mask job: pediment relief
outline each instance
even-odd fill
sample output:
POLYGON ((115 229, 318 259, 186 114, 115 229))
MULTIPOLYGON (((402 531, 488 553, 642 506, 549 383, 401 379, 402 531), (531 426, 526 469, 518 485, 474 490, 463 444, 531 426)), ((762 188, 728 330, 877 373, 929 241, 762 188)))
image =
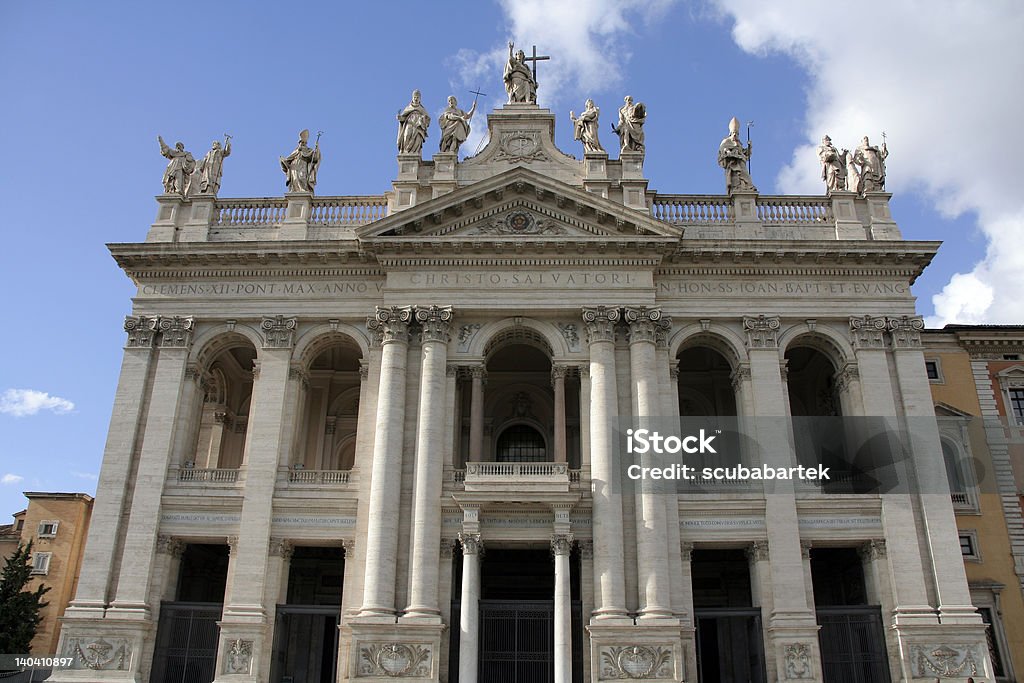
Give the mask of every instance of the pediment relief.
POLYGON ((459 189, 362 227, 356 231, 361 240, 383 237, 508 238, 517 236, 574 238, 585 237, 649 236, 678 238, 682 232, 678 228, 661 222, 646 214, 522 168, 512 170, 490 180, 459 189))
POLYGON ((1000 384, 1004 388, 1020 388, 1024 387, 1024 366, 1019 365, 1015 365, 1006 368, 997 373, 996 376, 1000 384))

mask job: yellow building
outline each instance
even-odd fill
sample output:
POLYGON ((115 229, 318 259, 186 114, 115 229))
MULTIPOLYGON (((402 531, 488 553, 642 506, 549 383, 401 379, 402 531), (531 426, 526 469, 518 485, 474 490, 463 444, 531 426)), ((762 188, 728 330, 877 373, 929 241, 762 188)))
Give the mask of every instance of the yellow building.
MULTIPOLYGON (((922 336, 927 371, 940 427, 942 446, 950 482, 961 547, 973 602, 989 626, 989 645, 998 681, 1019 681, 1024 674, 1024 565, 1019 544, 1022 519, 1010 452, 1003 438, 984 428, 983 419, 1004 418, 998 378, 992 375, 1014 365, 1014 349, 1001 344, 985 343, 984 327, 948 326, 940 330, 927 330, 922 336)), ((1016 327, 1017 345, 1024 343, 1024 328, 1016 327)))
POLYGON ((14 514, 14 524, 0 528, 0 552, 5 560, 17 547, 17 543, 33 543, 33 566, 32 579, 26 589, 34 590, 41 582, 51 588, 44 598, 49 603, 41 612, 43 618, 32 643, 32 655, 56 654, 60 631, 60 619, 76 590, 85 542, 92 510, 93 497, 83 493, 26 492, 29 503, 26 509, 14 514))

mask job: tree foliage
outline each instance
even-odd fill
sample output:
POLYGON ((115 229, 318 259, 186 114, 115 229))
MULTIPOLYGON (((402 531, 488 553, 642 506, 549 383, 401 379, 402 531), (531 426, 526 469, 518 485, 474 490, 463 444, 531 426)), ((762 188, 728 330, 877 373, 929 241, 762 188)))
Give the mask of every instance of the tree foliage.
POLYGON ((49 604, 43 601, 43 597, 51 588, 40 583, 34 590, 25 590, 31 579, 32 565, 32 542, 26 545, 19 544, 16 552, 8 558, 0 574, 0 653, 11 654, 26 654, 30 652, 31 642, 42 619, 40 611, 49 604))

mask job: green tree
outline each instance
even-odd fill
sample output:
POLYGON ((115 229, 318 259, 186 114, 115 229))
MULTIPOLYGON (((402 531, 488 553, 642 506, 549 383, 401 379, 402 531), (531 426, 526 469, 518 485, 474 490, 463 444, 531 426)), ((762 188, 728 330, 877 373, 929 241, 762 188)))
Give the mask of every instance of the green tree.
POLYGON ((25 545, 19 544, 17 551, 8 558, 0 576, 0 653, 11 654, 26 654, 30 652, 31 642, 42 619, 39 611, 49 604, 41 599, 51 588, 41 584, 32 591, 24 590, 31 579, 32 563, 31 558, 32 542, 25 545))

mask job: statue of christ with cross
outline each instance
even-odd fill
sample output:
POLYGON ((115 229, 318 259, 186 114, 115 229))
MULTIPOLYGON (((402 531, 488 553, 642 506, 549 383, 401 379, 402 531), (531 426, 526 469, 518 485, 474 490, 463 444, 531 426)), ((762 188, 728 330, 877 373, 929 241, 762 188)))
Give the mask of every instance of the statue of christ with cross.
POLYGON ((513 52, 514 44, 511 40, 508 44, 509 50, 509 58, 504 70, 503 80, 509 97, 509 103, 525 103, 536 104, 537 98, 537 89, 536 66, 538 61, 550 60, 550 56, 537 56, 536 51, 536 46, 533 47, 532 56, 527 57, 522 49, 513 52), (526 62, 532 62, 533 70, 528 66, 526 62))

